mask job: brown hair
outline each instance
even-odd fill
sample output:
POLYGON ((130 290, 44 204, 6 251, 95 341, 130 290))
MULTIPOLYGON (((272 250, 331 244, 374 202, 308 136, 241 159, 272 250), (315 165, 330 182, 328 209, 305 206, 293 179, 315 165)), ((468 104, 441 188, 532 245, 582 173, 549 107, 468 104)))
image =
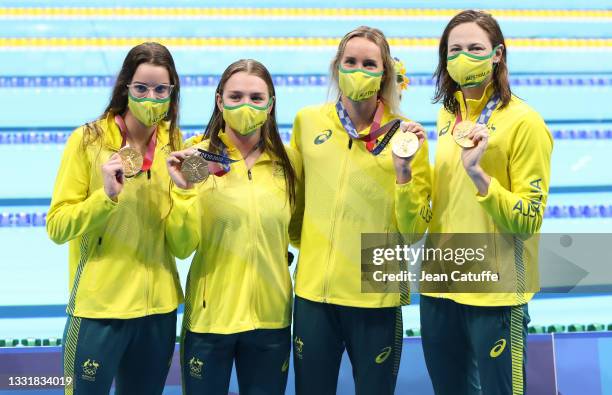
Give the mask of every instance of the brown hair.
MULTIPOLYGON (((180 83, 173 59, 168 49, 164 46, 155 42, 146 42, 133 47, 127 54, 116 80, 113 90, 110 102, 99 119, 103 119, 110 115, 122 114, 128 109, 128 89, 126 85, 130 84, 137 68, 142 64, 148 64, 165 67, 168 72, 170 80, 170 84, 174 86, 171 94, 170 107, 164 120, 170 122, 169 131, 169 139, 172 150, 179 150, 181 145, 181 140, 178 125, 178 114, 180 95, 180 83)), ((98 139, 102 136, 103 132, 95 121, 85 125, 84 129, 85 137, 82 142, 84 146, 90 144, 98 139)))
MULTIPOLYGON (((294 206, 296 195, 295 189, 296 183, 296 174, 287 154, 279 132, 276 120, 276 104, 275 91, 271 75, 263 64, 253 59, 241 59, 229 65, 223 73, 216 89, 216 94, 223 96, 223 90, 226 83, 233 74, 240 72, 245 72, 260 78, 267 84, 269 97, 272 101, 272 108, 265 122, 261 128, 261 135, 263 143, 263 151, 271 152, 280 163, 284 171, 284 175, 287 188, 287 194, 290 204, 294 206)), ((215 100, 213 112, 204 134, 204 138, 210 139, 209 150, 216 153, 220 153, 223 145, 218 135, 220 131, 225 129, 225 123, 222 113, 219 109, 215 100)))
POLYGON ((436 70, 433 76, 436 82, 436 88, 433 100, 434 103, 442 102, 445 109, 452 113, 456 113, 460 107, 453 93, 460 89, 459 85, 451 78, 447 70, 448 44, 448 40, 451 30, 460 24, 469 23, 475 23, 486 32, 493 48, 495 48, 499 45, 503 45, 502 56, 500 60, 494 67, 492 75, 492 82, 496 93, 500 96, 501 102, 499 108, 503 108, 510 102, 512 95, 508 78, 507 57, 506 47, 504 37, 499 25, 492 15, 485 12, 473 10, 465 10, 453 17, 446 27, 440 40, 439 47, 439 62, 436 70))
POLYGON ((330 65, 330 92, 334 92, 335 100, 339 98, 340 92, 338 84, 339 74, 339 66, 343 56, 347 44, 350 39, 357 37, 365 38, 376 44, 380 50, 383 63, 384 71, 379 95, 394 114, 399 114, 399 98, 397 86, 397 79, 394 67, 394 60, 390 52, 390 48, 387 40, 383 32, 378 29, 366 26, 361 26, 346 34, 339 43, 337 52, 330 65))

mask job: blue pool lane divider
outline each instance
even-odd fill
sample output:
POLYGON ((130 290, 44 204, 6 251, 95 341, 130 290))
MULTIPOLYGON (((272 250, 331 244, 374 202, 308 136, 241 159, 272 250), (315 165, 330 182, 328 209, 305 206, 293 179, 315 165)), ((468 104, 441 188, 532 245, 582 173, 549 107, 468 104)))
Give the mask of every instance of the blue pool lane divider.
MULTIPOLYGON (((598 204, 600 205, 550 205, 545 208, 545 218, 574 218, 578 219, 605 218, 612 218, 612 205, 598 204)), ((0 212, 0 228, 45 227, 47 212, 0 212)))
MULTIPOLYGON (((17 128, 4 130, 0 130, 0 145, 21 144, 65 144, 72 131, 71 127, 66 127, 56 128, 50 127, 48 128, 35 128, 38 130, 29 130, 26 128, 17 128)), ((612 129, 608 128, 602 128, 586 129, 583 128, 579 129, 559 129, 551 130, 554 140, 612 140, 612 129)), ((182 128, 184 138, 186 139, 203 132, 204 127, 188 126, 182 128)), ((287 143, 289 141, 292 125, 279 125, 282 139, 287 143)), ((438 135, 433 126, 425 124, 425 127, 429 129, 427 137, 431 142, 437 140, 438 135)))
MULTIPOLYGON (((0 81, 0 88, 75 88, 108 87, 114 86, 115 76, 1 76, 0 81)), ((510 84, 514 86, 562 86, 593 87, 612 86, 612 75, 601 74, 583 76, 569 75, 522 75, 510 77, 510 84)), ((275 74, 273 78, 275 86, 327 86, 329 82, 327 74, 275 74)), ((220 75, 185 75, 180 78, 182 87, 216 87, 220 79, 220 75)), ((434 86, 434 81, 430 75, 408 75, 411 86, 434 86)))

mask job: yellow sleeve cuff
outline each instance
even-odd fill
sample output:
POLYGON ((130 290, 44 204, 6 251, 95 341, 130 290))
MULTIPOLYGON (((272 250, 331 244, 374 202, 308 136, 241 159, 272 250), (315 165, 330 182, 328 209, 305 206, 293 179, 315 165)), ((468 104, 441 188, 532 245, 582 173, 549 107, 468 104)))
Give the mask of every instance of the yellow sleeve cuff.
POLYGON ((483 196, 482 196, 477 193, 476 194, 477 201, 481 203, 487 203, 494 199, 494 197, 498 195, 499 188, 503 188, 502 187, 499 183, 496 178, 492 177, 491 176, 491 181, 490 183, 487 191, 487 195, 483 196))
POLYGON ((412 188, 413 183, 414 185, 412 178, 411 180, 405 183, 401 184, 395 184, 395 189, 396 193, 405 193, 411 190, 412 188))
MULTIPOLYGON (((91 194, 88 199, 89 199, 93 202, 99 203, 102 205, 101 208, 109 210, 113 209, 118 205, 118 201, 117 202, 111 199, 105 192, 103 186, 91 194)), ((117 195, 117 200, 119 200, 122 194, 117 195)))
POLYGON ((181 199, 187 200, 197 195, 196 186, 190 189, 184 189, 174 185, 171 190, 173 195, 181 199))

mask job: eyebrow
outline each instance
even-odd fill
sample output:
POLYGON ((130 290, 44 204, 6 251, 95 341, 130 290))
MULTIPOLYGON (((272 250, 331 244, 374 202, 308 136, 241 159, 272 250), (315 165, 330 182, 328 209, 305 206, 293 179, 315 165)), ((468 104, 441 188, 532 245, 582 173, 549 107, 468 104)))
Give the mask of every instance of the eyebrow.
POLYGON ((166 82, 150 84, 147 82, 145 82, 137 80, 133 80, 132 83, 148 85, 172 85, 168 82, 166 82))
MULTIPOLYGON (((362 60, 364 61, 362 62, 372 62, 377 63, 377 60, 376 60, 372 58, 367 58, 362 60)), ((345 56, 345 59, 343 60, 356 60, 356 58, 352 56, 345 56)))
POLYGON ((239 94, 256 95, 265 95, 265 92, 246 92, 239 90, 233 90, 231 91, 226 91, 230 94, 239 94))
MULTIPOLYGON (((485 44, 480 42, 473 42, 466 45, 469 46, 467 47, 476 45, 485 46, 485 44)), ((460 47, 463 45, 461 44, 456 43, 449 46, 450 47, 460 47)))

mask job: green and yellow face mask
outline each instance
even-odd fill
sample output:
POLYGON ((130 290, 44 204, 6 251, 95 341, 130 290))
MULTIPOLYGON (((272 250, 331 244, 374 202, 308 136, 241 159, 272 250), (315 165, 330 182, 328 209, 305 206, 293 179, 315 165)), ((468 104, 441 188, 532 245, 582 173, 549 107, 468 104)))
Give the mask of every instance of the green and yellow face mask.
POLYGON ((339 66, 339 87, 342 94, 343 95, 354 101, 362 101, 368 99, 376 94, 380 89, 382 78, 384 72, 372 72, 361 69, 354 69, 348 70, 339 66))
POLYGON ((128 107, 131 113, 144 125, 148 127, 157 124, 164 119, 169 109, 170 103, 170 97, 164 99, 142 98, 136 98, 128 93, 128 107))
POLYGON ((252 104, 246 103, 235 106, 228 106, 224 104, 222 113, 224 121, 230 126, 230 128, 241 135, 245 136, 254 132, 262 126, 266 121, 268 117, 268 110, 272 103, 272 99, 264 106, 257 106, 252 104))
POLYGON ((469 88, 478 86, 485 82, 491 74, 493 70, 493 64, 491 60, 499 46, 496 46, 489 55, 479 56, 462 51, 447 58, 447 70, 451 78, 462 88, 469 88))

